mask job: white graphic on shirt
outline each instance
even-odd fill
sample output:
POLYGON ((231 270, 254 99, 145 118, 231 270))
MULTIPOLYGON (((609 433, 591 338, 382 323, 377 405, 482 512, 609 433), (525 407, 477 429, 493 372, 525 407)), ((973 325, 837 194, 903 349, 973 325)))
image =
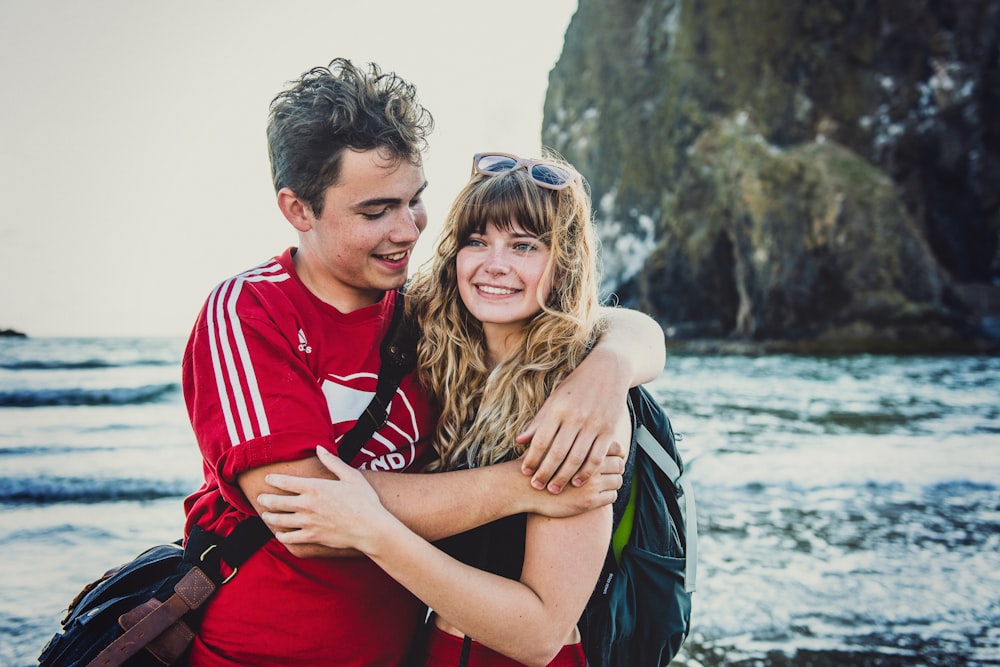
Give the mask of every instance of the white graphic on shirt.
MULTIPOLYGON (((384 470, 402 470, 413 462, 415 455, 415 444, 421 437, 414 408, 405 391, 399 388, 390 402, 388 422, 363 446, 354 466, 361 469, 384 470)), ((370 373, 358 373, 347 376, 330 375, 322 381, 321 388, 326 400, 332 423, 337 424, 356 421, 373 399, 377 375, 370 373)))
POLYGON ((299 341, 298 350, 307 354, 312 353, 312 348, 308 345, 306 337, 302 329, 298 329, 298 336, 299 341))
POLYGON ((330 380, 324 380, 321 386, 326 399, 331 418, 333 424, 356 420, 368 405, 375 393, 371 391, 364 391, 330 380))

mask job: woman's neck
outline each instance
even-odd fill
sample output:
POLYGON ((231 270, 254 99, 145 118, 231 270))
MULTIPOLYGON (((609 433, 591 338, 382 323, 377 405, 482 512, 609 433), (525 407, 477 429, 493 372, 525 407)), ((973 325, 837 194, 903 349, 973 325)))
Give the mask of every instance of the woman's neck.
POLYGON ((500 364, 518 344, 524 339, 524 326, 513 327, 493 324, 484 324, 483 328, 486 346, 486 361, 490 371, 500 364))

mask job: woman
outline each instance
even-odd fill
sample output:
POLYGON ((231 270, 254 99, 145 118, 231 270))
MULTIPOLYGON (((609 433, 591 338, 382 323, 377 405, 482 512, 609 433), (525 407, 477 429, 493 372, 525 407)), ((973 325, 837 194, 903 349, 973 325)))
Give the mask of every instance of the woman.
MULTIPOLYGON (((517 458, 525 448, 515 440, 550 393, 585 356, 601 332, 596 249, 588 188, 576 170, 553 155, 537 161, 496 153, 475 156, 472 181, 460 193, 449 214, 430 269, 414 278, 409 299, 422 331, 418 366, 421 380, 438 402, 441 412, 435 439, 437 456, 429 470, 484 466, 517 458)), ((322 505, 306 507, 294 496, 260 496, 261 505, 294 514, 262 514, 275 529, 299 528, 277 536, 285 544, 309 542, 360 550, 433 609, 434 628, 427 646, 426 665, 458 665, 465 635, 472 638, 470 665, 585 665, 576 624, 593 589, 607 553, 612 523, 611 505, 563 520, 519 514, 434 545, 414 534, 382 507, 378 497, 359 473, 323 449, 319 458, 341 481, 326 484, 322 505)), ((628 444, 632 427, 624 403, 614 437, 628 444)), ((294 477, 270 476, 268 482, 289 492, 300 491, 294 477)))

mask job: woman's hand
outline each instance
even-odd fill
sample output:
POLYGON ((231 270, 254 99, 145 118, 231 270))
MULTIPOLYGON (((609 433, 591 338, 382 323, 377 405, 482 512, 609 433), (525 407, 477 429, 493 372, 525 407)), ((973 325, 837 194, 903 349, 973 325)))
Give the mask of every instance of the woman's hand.
POLYGON ((260 516, 274 531, 278 540, 285 544, 317 544, 337 549, 355 549, 367 553, 383 519, 390 516, 381 503, 377 494, 361 473, 319 445, 317 452, 318 459, 338 479, 332 480, 277 474, 268 474, 265 482, 291 495, 261 494, 257 497, 258 505, 266 509, 260 516))

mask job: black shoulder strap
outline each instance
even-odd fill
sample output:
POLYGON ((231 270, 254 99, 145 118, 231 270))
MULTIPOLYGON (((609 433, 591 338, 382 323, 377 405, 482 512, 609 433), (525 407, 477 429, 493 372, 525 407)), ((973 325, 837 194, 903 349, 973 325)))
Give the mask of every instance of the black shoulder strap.
POLYGON ((390 326, 381 345, 381 363, 375 395, 354 426, 343 438, 338 449, 339 456, 349 464, 375 431, 383 427, 387 421, 390 402, 403 378, 416 367, 416 336, 405 317, 405 295, 400 289, 396 295, 395 305, 390 326))
POLYGON ((228 537, 223 538, 197 526, 193 528, 185 544, 184 559, 199 566, 217 584, 222 584, 221 563, 225 563, 233 573, 257 551, 273 537, 273 533, 259 516, 251 516, 237 525, 228 537))

